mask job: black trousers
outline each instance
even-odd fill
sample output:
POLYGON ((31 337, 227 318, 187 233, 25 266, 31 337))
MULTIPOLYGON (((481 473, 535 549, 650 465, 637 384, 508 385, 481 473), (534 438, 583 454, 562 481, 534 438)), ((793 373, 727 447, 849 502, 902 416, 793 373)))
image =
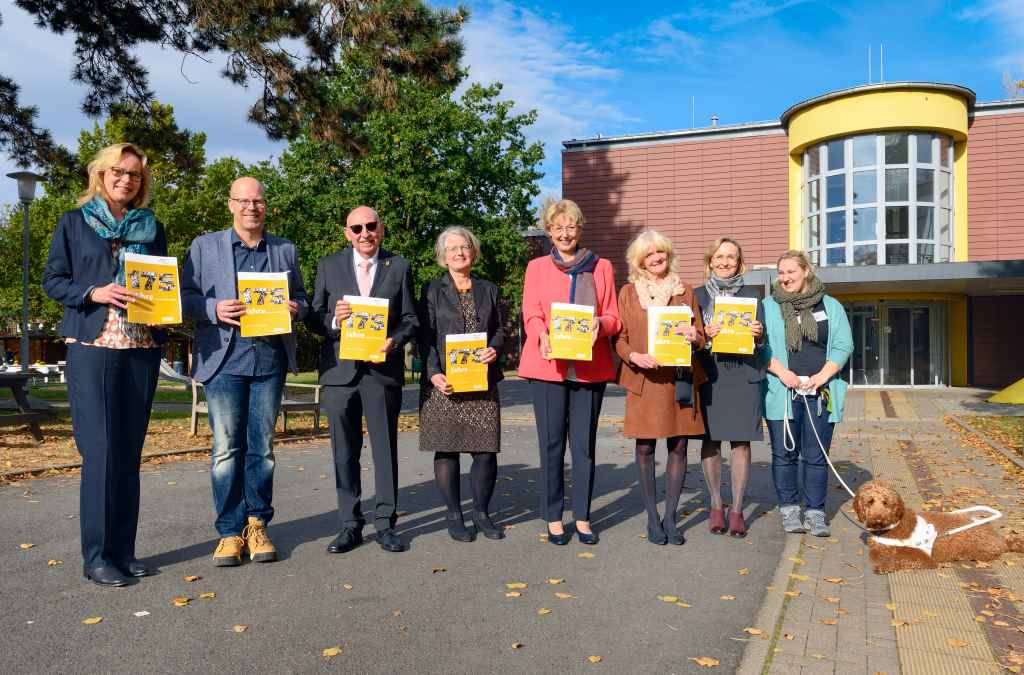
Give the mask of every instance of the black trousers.
POLYGON ((572 456, 572 512, 575 520, 589 521, 595 470, 594 466, 597 428, 606 383, 554 382, 530 379, 529 386, 536 419, 541 470, 540 491, 540 515, 547 522, 561 521, 563 515, 564 487, 564 464, 567 434, 572 456))
POLYGON ((69 343, 68 348, 67 381, 74 439, 83 461, 80 492, 80 524, 83 561, 86 568, 134 559, 140 500, 140 462, 158 377, 160 349, 112 349, 69 343))
POLYGON ((375 492, 374 525, 379 530, 393 527, 396 521, 397 501, 397 426, 401 403, 401 388, 383 383, 372 374, 363 371, 352 384, 342 386, 330 385, 324 387, 322 401, 328 417, 334 463, 341 527, 362 528, 365 519, 360 506, 361 496, 361 481, 362 419, 365 413, 374 464, 375 492))

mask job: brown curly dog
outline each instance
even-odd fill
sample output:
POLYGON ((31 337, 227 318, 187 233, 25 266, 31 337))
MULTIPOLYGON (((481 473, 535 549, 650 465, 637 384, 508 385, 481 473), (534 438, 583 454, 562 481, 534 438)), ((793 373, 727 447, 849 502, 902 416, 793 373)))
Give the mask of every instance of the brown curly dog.
POLYGON ((853 502, 853 507, 857 517, 873 535, 868 537, 870 556, 876 574, 913 569, 934 569, 938 563, 964 560, 991 561, 1007 551, 1024 552, 1024 535, 1011 530, 1003 537, 992 524, 981 525, 949 536, 942 536, 946 532, 973 521, 972 515, 928 512, 918 513, 906 507, 900 495, 890 486, 877 480, 870 480, 859 487, 853 502))

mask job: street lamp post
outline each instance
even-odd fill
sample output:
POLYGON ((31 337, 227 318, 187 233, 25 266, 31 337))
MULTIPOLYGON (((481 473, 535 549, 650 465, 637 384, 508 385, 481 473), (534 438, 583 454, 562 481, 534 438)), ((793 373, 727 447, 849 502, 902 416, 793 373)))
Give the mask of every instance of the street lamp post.
POLYGON ((20 351, 21 371, 27 374, 29 366, 29 339, 28 328, 29 306, 29 262, 30 248, 29 225, 29 207, 35 196, 36 183, 45 179, 43 176, 27 171, 8 173, 8 177, 16 180, 18 185, 18 196, 23 208, 23 262, 22 289, 23 293, 22 304, 22 330, 20 351))

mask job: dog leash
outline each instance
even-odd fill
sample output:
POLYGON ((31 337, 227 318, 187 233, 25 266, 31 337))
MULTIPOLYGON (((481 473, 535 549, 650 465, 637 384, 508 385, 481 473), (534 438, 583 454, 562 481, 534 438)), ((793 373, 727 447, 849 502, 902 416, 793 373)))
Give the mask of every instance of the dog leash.
MULTIPOLYGON (((1001 518, 1003 514, 994 508, 982 505, 977 505, 952 511, 951 514, 961 514, 977 512, 982 512, 988 514, 980 518, 975 518, 971 522, 938 535, 937 537, 948 536, 990 523, 1001 518)), ((832 462, 815 426, 812 422, 811 427, 816 440, 832 472, 851 498, 855 498, 855 494, 844 480, 832 462)), ((784 425, 783 444, 788 453, 795 451, 796 441, 789 424, 789 416, 784 409, 784 425)), ((808 398, 814 395, 813 391, 805 389, 791 389, 791 397, 794 402, 798 397, 802 399, 808 416, 813 415, 808 398)), ((839 510, 850 522, 863 531, 877 538, 876 532, 885 532, 895 528, 898 522, 879 530, 870 530, 849 516, 841 507, 839 510)), ((820 396, 817 397, 818 417, 822 411, 822 401, 820 396)), ((800 376, 801 384, 805 384, 809 379, 805 376, 800 376)))

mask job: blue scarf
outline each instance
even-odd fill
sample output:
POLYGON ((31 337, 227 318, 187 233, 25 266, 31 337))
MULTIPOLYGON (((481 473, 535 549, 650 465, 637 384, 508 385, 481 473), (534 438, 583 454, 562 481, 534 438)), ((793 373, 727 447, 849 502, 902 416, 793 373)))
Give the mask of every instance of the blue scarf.
MULTIPOLYGON (((148 254, 147 244, 152 243, 156 237, 157 225, 155 215, 152 210, 144 208, 131 209, 125 212, 124 217, 119 221, 113 216, 106 201, 98 195, 80 208, 87 224, 104 240, 120 242, 117 270, 115 281, 121 286, 125 286, 125 252, 148 254)), ((117 308, 118 315, 125 333, 136 339, 141 336, 141 328, 127 322, 125 309, 117 308)))

